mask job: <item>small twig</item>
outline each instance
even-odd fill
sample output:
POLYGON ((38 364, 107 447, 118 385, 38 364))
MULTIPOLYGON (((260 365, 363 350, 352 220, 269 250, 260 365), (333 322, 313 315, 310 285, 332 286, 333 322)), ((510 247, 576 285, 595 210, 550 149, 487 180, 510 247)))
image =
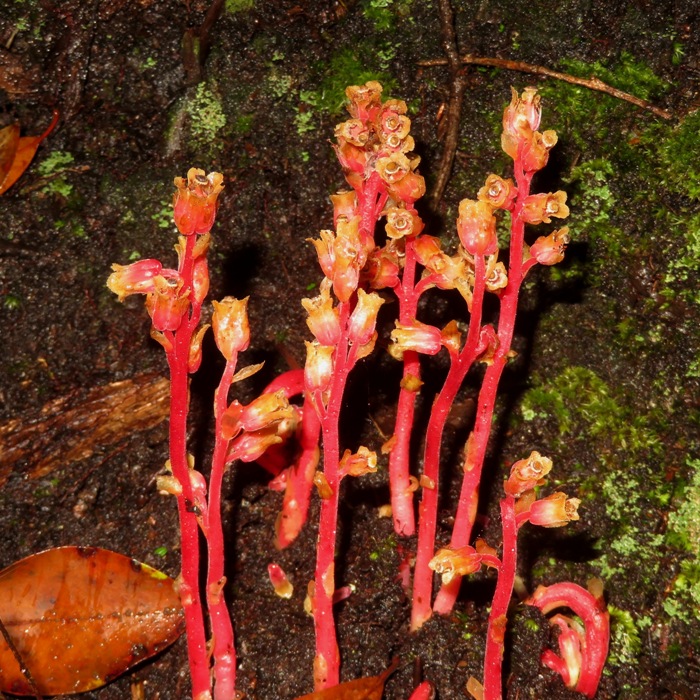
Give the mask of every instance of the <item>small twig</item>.
POLYGON ((18 664, 19 667, 22 674, 25 678, 32 692, 37 700, 43 700, 43 699, 33 678, 20 653, 1 619, 0 620, 0 633, 18 664))
MULTIPOLYGON (((572 75, 551 70, 545 67, 512 60, 465 55, 461 59, 461 64, 479 65, 488 66, 545 76, 560 80, 605 93, 622 100, 627 101, 666 119, 670 119, 674 116, 668 111, 660 108, 647 101, 613 87, 594 77, 589 79, 581 78, 572 75)), ((426 67, 434 66, 451 65, 447 59, 431 59, 418 62, 418 65, 426 67)))
POLYGON ((449 65, 451 76, 450 94, 444 118, 447 126, 436 180, 428 200, 431 207, 435 209, 440 201, 450 176, 457 147, 461 110, 466 83, 466 78, 460 57, 458 53, 454 24, 454 16, 449 0, 438 0, 441 25, 442 43, 447 59, 443 59, 441 65, 449 65))

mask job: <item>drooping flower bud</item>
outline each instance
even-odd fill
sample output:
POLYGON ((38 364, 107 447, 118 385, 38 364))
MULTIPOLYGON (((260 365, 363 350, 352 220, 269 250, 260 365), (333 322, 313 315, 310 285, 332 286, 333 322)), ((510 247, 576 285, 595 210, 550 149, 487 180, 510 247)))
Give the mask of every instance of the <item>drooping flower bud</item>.
POLYGON ((345 451, 339 463, 339 472, 341 476, 351 476, 356 477, 376 472, 377 468, 377 456, 374 451, 370 451, 367 447, 361 446, 356 453, 351 453, 349 449, 345 451))
POLYGON ((465 250, 472 255, 492 255, 498 251, 498 243, 496 233, 496 222, 491 205, 484 201, 465 199, 460 202, 459 209, 459 216, 457 220, 457 229, 460 240, 465 250))
POLYGON ((186 236, 197 234, 206 234, 212 227, 215 220, 218 197, 223 188, 223 177, 221 173, 213 172, 208 175, 202 169, 192 168, 187 172, 187 179, 176 177, 174 183, 177 188, 173 202, 175 223, 180 233, 186 236))
POLYGON ((399 276, 400 266, 398 254, 389 245, 381 248, 377 248, 369 255, 367 263, 362 272, 362 277, 372 289, 394 288, 399 282, 399 276))
POLYGON ((112 265, 113 273, 108 277, 107 284, 108 288, 117 295, 120 302, 130 295, 140 293, 149 293, 155 291, 154 278, 162 273, 163 267, 161 262, 155 259, 144 259, 125 266, 117 264, 112 265))
POLYGON ((477 571, 481 568, 482 556, 472 547, 467 545, 458 549, 447 547, 439 549, 429 563, 429 568, 441 576, 443 585, 449 584, 455 577, 468 575, 477 571))
POLYGON ((249 344, 250 334, 247 312, 248 297, 240 300, 230 296, 218 301, 213 301, 214 311, 212 318, 212 326, 217 347, 227 361, 231 361, 235 353, 246 350, 249 344))
POLYGON ((398 202, 402 202, 407 205, 412 205, 425 194, 426 190, 425 178, 412 170, 405 174, 401 179, 387 186, 387 190, 391 197, 398 202))
POLYGON ((395 359, 402 360, 405 352, 413 351, 429 355, 436 355, 442 347, 442 334, 439 328, 422 323, 414 319, 410 325, 396 322, 396 327, 391 333, 392 345, 389 346, 389 352, 395 359))

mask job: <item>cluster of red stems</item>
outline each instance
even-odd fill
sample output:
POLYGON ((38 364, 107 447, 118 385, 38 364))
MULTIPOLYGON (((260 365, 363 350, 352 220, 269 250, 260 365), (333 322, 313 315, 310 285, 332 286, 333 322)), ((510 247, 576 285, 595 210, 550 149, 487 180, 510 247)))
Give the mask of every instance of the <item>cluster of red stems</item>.
MULTIPOLYGON (((221 519, 222 478, 230 463, 257 461, 275 476, 270 485, 285 492, 276 528, 276 547, 288 547, 304 524, 314 484, 321 501, 314 581, 309 583, 305 606, 313 617, 316 639, 313 674, 316 691, 339 684, 340 659, 332 605, 349 592, 337 588, 334 571, 338 511, 342 480, 377 470, 377 454, 365 447, 341 452, 339 429, 343 397, 352 368, 375 349, 377 313, 391 291, 398 300, 398 314, 388 352, 404 364, 394 434, 380 449, 387 454, 393 521, 398 536, 415 535, 414 498, 420 491, 412 598, 411 629, 416 631, 434 613, 447 614, 453 609, 462 578, 487 566, 496 571, 496 586, 488 622, 483 683, 471 677, 467 686, 473 697, 494 700, 502 697, 502 662, 508 610, 515 584, 518 530, 526 523, 555 528, 577 519, 578 500, 560 492, 541 497, 539 490, 553 463, 535 451, 512 465, 501 504, 502 553, 473 537, 480 485, 500 377, 510 357, 520 287, 534 265, 560 263, 569 239, 566 226, 526 245, 524 228, 568 216, 565 192, 529 194, 533 175, 544 167, 557 138, 555 131, 540 132, 540 99, 533 87, 514 95, 503 116, 502 148, 513 159, 513 180, 490 174, 475 199, 460 202, 457 229, 460 244, 453 255, 444 251, 440 239, 427 235, 414 203, 425 193, 403 100, 381 100, 381 84, 370 82, 347 88, 349 119, 337 126, 335 151, 351 189, 332 196, 335 230, 324 230, 313 242, 324 277, 316 297, 302 300, 313 339, 308 342, 305 369, 285 372, 248 406, 228 399, 231 385, 257 372, 259 365, 236 371, 238 354, 250 345, 246 301, 228 297, 215 303, 210 325, 226 365, 215 395, 215 444, 208 481, 185 449, 189 375, 199 368, 206 325, 200 325, 201 308, 209 287, 207 253, 224 176, 192 168, 185 179, 175 178, 174 219, 179 232, 177 269, 167 269, 154 258, 115 268, 107 284, 121 298, 144 293, 154 337, 166 351, 171 377, 170 456, 157 487, 177 497, 180 520, 182 568, 178 581, 185 617, 194 700, 230 700, 235 697, 236 658, 231 620, 224 597, 224 538, 221 519), (450 543, 435 549, 442 435, 447 416, 468 372, 477 363, 485 364, 474 424, 463 452, 463 483, 450 543), (411 474, 409 457, 416 399, 421 387, 420 354, 435 355, 445 348, 450 359, 447 377, 433 404, 426 429, 421 476, 411 474), (442 329, 417 321, 419 298, 430 288, 457 289, 469 310, 468 325, 452 321, 442 329), (496 229, 498 212, 510 214, 508 266, 500 261, 496 229), (487 291, 499 301, 495 323, 481 321, 487 291), (285 463, 284 442, 297 442, 294 464, 285 463), (206 587, 200 591, 200 562, 207 565, 206 587), (384 221, 384 245, 375 238, 378 221, 384 221), (434 573, 441 577, 441 589, 433 598, 434 573), (299 406, 289 400, 300 395, 299 406)), ((572 690, 594 697, 608 650, 609 624, 600 581, 593 580, 588 591, 568 581, 540 588, 526 602, 547 613, 562 606, 574 611, 577 620, 557 614, 550 621, 559 628, 560 656, 548 649, 541 658, 572 690)), ((289 583, 278 565, 269 565, 270 579, 281 594, 289 594, 289 583)), ((413 690, 412 700, 432 697, 433 688, 427 680, 413 690)))

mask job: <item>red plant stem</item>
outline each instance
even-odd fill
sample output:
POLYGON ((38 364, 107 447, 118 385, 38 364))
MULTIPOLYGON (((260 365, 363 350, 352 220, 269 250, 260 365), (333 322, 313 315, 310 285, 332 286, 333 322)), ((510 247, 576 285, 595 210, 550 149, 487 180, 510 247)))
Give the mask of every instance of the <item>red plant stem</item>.
MULTIPOLYGON (((498 327, 498 346, 491 365, 487 368, 479 394, 473 437, 473 461, 466 466, 450 544, 454 549, 465 546, 470 543, 477 511, 479 491, 498 387, 511 347, 517 311, 519 292, 525 272, 523 266, 524 222, 521 215, 524 199, 528 196, 532 177, 532 173, 525 173, 520 162, 515 160, 515 175, 518 188, 518 195, 512 215, 508 279, 508 283, 501 297, 498 327)), ((461 582, 461 577, 457 576, 448 584, 442 586, 436 598, 434 609, 441 614, 448 614, 453 608, 461 582)))
POLYGON ((426 433, 423 474, 433 485, 432 489, 424 486, 419 509, 418 537, 412 602, 411 629, 416 631, 431 615, 433 571, 428 566, 434 554, 438 501, 440 456, 443 431, 450 409, 463 382, 477 355, 485 285, 485 263, 483 255, 475 255, 475 285, 473 293, 471 317, 464 347, 458 356, 453 358, 444 384, 433 404, 426 433))
MULTIPOLYGON (((199 581, 199 528, 193 508, 193 501, 186 447, 187 420, 189 401, 188 358, 193 329, 198 324, 200 308, 192 305, 189 316, 184 316, 180 328, 174 333, 166 333, 166 337, 172 342, 172 349, 167 352, 171 383, 170 392, 170 414, 169 437, 170 462, 173 475, 181 483, 182 493, 177 496, 181 543, 181 585, 180 590, 186 624, 188 653, 193 697, 197 700, 211 697, 210 673, 199 581)), ((185 291, 192 288, 193 250, 196 236, 186 238, 185 250, 182 256, 180 273, 184 282, 183 287, 185 291)))
POLYGON ((314 664, 314 680, 315 692, 338 684, 340 660, 333 614, 333 597, 336 590, 334 568, 338 510, 341 479, 339 472, 340 451, 339 440, 339 422, 343 396, 348 374, 354 363, 355 349, 348 347, 347 329, 350 307, 349 302, 340 302, 339 307, 339 318, 342 334, 336 348, 333 381, 330 387, 327 406, 321 417, 323 440, 323 473, 330 490, 327 498, 322 498, 321 502, 315 574, 315 588, 313 602, 313 611, 316 640, 316 656, 314 664))
MULTIPOLYGON (((297 537, 307 518, 314 475, 319 459, 319 444, 321 427, 318 415, 309 396, 305 395, 299 440, 300 453, 295 462, 289 467, 283 502, 276 526, 275 546, 279 549, 283 549, 291 544, 297 537)), ((305 393, 304 369, 294 369, 283 373, 273 380, 266 388, 264 393, 273 393, 279 390, 284 390, 286 399, 305 393)))
POLYGON ((507 614, 512 594, 516 571, 517 555, 517 528, 515 512, 515 498, 507 495, 501 502, 501 510, 503 541, 503 550, 496 588, 489 617, 485 651, 484 669, 483 700, 502 700, 502 662, 504 650, 504 641, 507 624, 507 614))
MULTIPOLYGON (((394 439, 389 458, 389 476, 393 519, 395 532, 403 536, 412 536, 415 532, 415 521, 412 492, 409 490, 410 482, 409 454, 417 391, 406 389, 404 385, 411 378, 420 379, 421 368, 418 353, 414 351, 406 351, 403 358, 403 374, 396 415, 394 439)), ((399 297, 399 319, 401 323, 408 324, 416 317, 419 296, 415 289, 416 258, 414 244, 415 240, 408 238, 405 245, 405 261, 401 283, 396 291, 399 297)))
POLYGON ((237 354, 235 351, 230 360, 228 360, 214 398, 215 422, 215 443, 209 482, 207 543, 208 549, 208 566, 206 596, 212 634, 213 638, 214 683, 214 700, 230 700, 235 697, 236 659, 232 621, 226 604, 223 589, 225 583, 224 566, 225 554, 224 539, 221 515, 221 500, 222 484, 226 466, 226 455, 229 441, 222 438, 221 421, 228 404, 228 395, 237 364, 237 354))

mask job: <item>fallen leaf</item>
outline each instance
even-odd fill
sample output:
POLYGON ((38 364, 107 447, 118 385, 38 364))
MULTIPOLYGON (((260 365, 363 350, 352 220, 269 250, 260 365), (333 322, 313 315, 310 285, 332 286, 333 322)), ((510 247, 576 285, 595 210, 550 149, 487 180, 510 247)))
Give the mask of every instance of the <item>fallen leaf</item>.
POLYGON ((42 141, 49 135, 56 125, 59 117, 59 110, 54 110, 51 125, 39 136, 30 136, 20 137, 19 124, 13 124, 0 130, 0 195, 6 191, 18 180, 29 165, 42 141))
POLYGON ((25 558, 0 571, 0 621, 15 650, 0 636, 0 691, 17 695, 58 695, 84 692, 106 684, 136 664, 154 655, 175 641, 185 628, 180 601, 172 579, 152 568, 120 554, 99 548, 69 546, 52 549, 25 558), (19 660, 29 673, 23 672, 19 660))
POLYGON ((357 679, 329 688, 298 697, 293 700, 381 700, 386 680, 396 669, 398 665, 398 659, 394 659, 390 667, 381 675, 357 679))

